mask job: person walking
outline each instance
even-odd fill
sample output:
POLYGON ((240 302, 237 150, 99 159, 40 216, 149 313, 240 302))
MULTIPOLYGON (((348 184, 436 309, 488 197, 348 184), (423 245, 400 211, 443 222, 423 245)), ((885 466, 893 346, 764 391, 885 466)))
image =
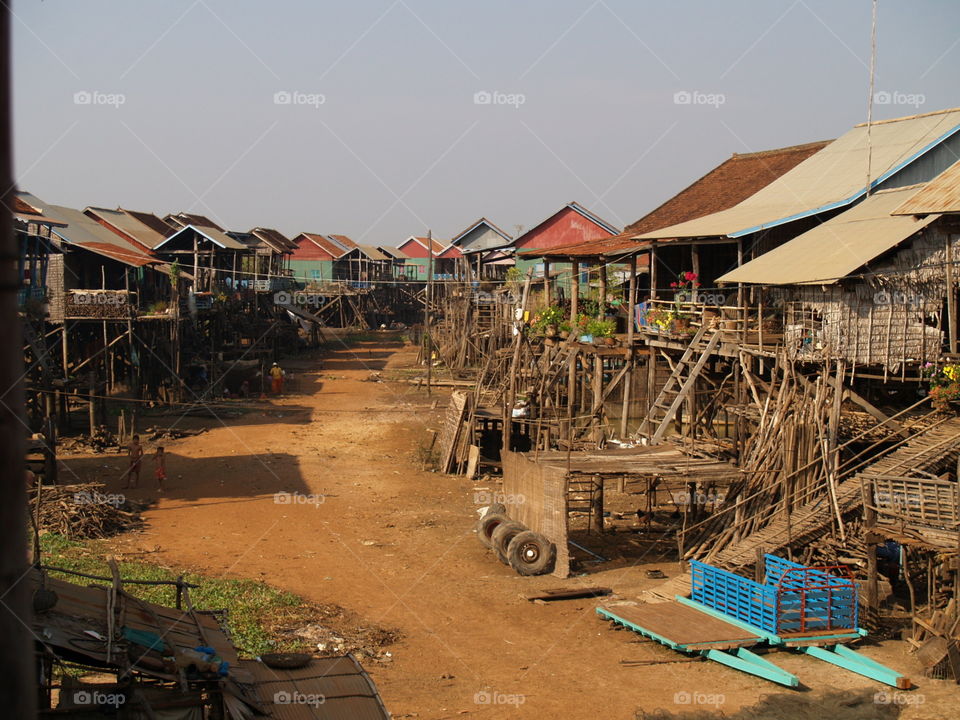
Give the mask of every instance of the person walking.
POLYGON ((285 373, 278 363, 274 362, 269 372, 271 378, 272 388, 272 393, 275 395, 280 395, 283 390, 283 385, 285 373))

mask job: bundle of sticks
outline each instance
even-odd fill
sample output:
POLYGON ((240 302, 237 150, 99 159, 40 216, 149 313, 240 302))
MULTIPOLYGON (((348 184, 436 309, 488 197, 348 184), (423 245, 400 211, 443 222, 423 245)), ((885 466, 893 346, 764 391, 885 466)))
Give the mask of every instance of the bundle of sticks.
POLYGON ((82 483, 80 484, 33 487, 29 491, 31 519, 36 524, 38 532, 49 532, 59 534, 71 539, 105 538, 138 527, 142 524, 139 506, 131 502, 121 494, 107 492, 103 483, 82 483))

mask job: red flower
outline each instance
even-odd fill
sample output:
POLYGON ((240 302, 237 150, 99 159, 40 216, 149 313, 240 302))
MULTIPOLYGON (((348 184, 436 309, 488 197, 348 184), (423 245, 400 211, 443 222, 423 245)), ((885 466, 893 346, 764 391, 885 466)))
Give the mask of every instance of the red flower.
POLYGON ((670 286, 671 288, 675 288, 679 287, 679 284, 676 282, 672 282, 670 286))
POLYGON ((690 271, 684 272, 684 279, 688 282, 694 282, 698 279, 698 275, 695 273, 690 271))

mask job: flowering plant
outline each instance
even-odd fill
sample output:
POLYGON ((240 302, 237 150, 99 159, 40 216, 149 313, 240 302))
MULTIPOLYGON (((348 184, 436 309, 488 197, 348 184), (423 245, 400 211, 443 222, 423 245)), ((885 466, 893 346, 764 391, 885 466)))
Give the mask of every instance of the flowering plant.
POLYGON ((960 364, 947 364, 939 370, 930 362, 924 364, 921 369, 922 374, 929 379, 929 395, 934 408, 940 410, 947 410, 950 402, 960 399, 960 364))
POLYGON ((674 299, 675 311, 675 316, 682 318, 688 316, 682 312, 681 303, 685 301, 693 301, 695 295, 694 290, 700 287, 699 278, 698 274, 690 271, 686 271, 679 274, 677 281, 671 283, 671 288, 675 289, 674 299))

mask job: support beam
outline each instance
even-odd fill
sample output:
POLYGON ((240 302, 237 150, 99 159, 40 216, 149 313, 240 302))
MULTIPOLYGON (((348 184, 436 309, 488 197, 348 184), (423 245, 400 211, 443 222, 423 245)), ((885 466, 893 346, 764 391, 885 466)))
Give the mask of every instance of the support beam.
POLYGON ((571 296, 570 323, 575 326, 576 321, 579 310, 579 276, 580 272, 578 260, 571 260, 571 296))

